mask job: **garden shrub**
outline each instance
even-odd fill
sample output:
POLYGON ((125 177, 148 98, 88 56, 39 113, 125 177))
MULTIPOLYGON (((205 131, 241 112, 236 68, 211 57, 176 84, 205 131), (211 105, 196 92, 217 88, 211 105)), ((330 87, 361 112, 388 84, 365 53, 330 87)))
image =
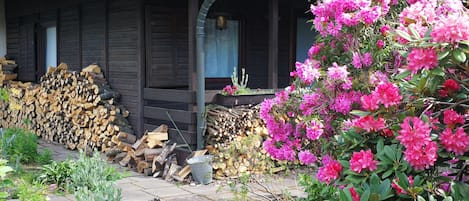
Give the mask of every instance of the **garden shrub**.
POLYGON ((50 150, 39 153, 37 149, 37 136, 33 133, 27 131, 23 129, 13 128, 9 128, 7 129, 0 129, 0 141, 1 157, 9 160, 13 164, 25 163, 25 164, 37 162, 40 163, 48 163, 52 160, 52 156, 50 150))
POLYGON ((265 122, 271 138, 264 143, 265 149, 274 159, 307 165, 317 174, 312 178, 304 177, 301 182, 306 188, 309 200, 420 200, 467 199, 469 188, 468 179, 469 141, 467 120, 469 116, 469 13, 459 0, 332 0, 315 2, 310 8, 315 17, 313 21, 314 27, 320 34, 308 52, 308 58, 303 62, 297 62, 295 71, 291 74, 296 80, 283 91, 277 93, 275 98, 262 102, 261 116, 265 122))

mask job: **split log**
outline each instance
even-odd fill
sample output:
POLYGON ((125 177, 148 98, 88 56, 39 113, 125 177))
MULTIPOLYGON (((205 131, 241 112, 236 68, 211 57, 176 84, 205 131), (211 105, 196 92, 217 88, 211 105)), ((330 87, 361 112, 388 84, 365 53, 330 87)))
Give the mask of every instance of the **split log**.
POLYGON ((177 144, 175 143, 171 145, 166 144, 162 151, 159 155, 154 157, 152 167, 153 168, 152 171, 154 173, 162 168, 168 155, 172 153, 174 150, 177 144))

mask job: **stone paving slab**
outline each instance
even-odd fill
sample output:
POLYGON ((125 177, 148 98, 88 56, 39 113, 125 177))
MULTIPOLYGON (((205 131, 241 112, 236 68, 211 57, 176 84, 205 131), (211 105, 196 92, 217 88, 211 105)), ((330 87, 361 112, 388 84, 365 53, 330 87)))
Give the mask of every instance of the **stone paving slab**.
MULTIPOLYGON (((116 181, 116 185, 122 189, 122 201, 154 201, 158 200, 167 201, 210 201, 235 200, 235 195, 230 188, 226 181, 215 181, 207 185, 200 185, 188 184, 182 185, 179 183, 168 182, 160 178, 147 177, 126 169, 114 164, 117 169, 122 172, 126 177, 120 180, 116 181)), ((260 181, 264 186, 268 187, 270 191, 277 193, 286 192, 293 196, 305 197, 306 195, 302 189, 297 184, 296 176, 282 176, 274 175, 272 176, 267 176, 260 181)), ((49 143, 39 140, 38 146, 40 150, 46 149, 50 149, 54 160, 61 161, 71 157, 75 159, 78 158, 78 152, 65 149, 63 145, 53 143, 49 143)), ((248 187, 256 192, 254 193, 248 193, 248 200, 262 200, 263 196, 271 196, 267 191, 257 184, 251 183, 248 187)), ((61 195, 49 195, 49 201, 74 201, 73 195, 59 196, 61 195)), ((240 184, 237 185, 239 190, 240 184)))

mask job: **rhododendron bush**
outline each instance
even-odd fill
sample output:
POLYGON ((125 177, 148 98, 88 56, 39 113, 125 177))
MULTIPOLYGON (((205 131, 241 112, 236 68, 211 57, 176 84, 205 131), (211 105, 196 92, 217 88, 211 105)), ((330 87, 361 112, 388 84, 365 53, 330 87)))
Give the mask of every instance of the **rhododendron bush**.
POLYGON ((460 0, 320 0, 311 5, 314 28, 320 34, 308 52, 308 59, 296 63, 296 71, 290 73, 295 81, 283 91, 277 93, 275 98, 263 101, 260 113, 267 126, 271 138, 264 143, 264 147, 273 159, 311 166, 312 176, 303 176, 302 180, 310 200, 322 199, 359 200, 425 200, 446 199, 463 200, 469 197, 468 173, 469 169, 469 96, 469 13, 460 0))

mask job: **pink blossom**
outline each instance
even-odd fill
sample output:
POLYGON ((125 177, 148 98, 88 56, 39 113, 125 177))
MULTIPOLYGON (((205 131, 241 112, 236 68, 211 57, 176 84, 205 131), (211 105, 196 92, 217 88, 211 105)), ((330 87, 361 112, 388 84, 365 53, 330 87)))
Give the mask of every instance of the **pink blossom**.
POLYGON ((352 79, 353 78, 348 78, 344 81, 345 82, 341 84, 341 88, 344 90, 348 90, 352 89, 353 84, 352 79))
POLYGON ((367 67, 369 67, 372 63, 373 62, 371 53, 367 52, 368 53, 364 53, 363 56, 363 64, 367 67))
POLYGON ((468 150, 469 142, 469 136, 465 133, 464 129, 460 127, 461 128, 457 128, 455 133, 453 134, 452 130, 450 128, 446 128, 442 133, 440 136, 440 141, 443 147, 444 148, 449 152, 453 152, 457 155, 462 155, 468 150))
POLYGON ((331 106, 332 109, 337 112, 341 113, 345 115, 349 113, 351 111, 352 107, 352 105, 355 101, 356 97, 354 97, 352 93, 344 92, 342 92, 335 98, 333 103, 331 106))
POLYGON ((383 48, 385 44, 383 40, 381 40, 381 39, 377 41, 376 44, 379 49, 382 49, 383 48))
POLYGON ((302 81, 306 84, 310 84, 314 81, 318 79, 320 76, 319 63, 320 65, 319 61, 310 59, 305 59, 304 63, 296 62, 296 72, 292 74, 295 75, 299 77, 301 81, 302 81))
POLYGON ((368 169, 366 170, 373 171, 377 169, 377 167, 378 161, 374 160, 373 158, 374 156, 371 150, 362 150, 359 152, 353 152, 352 156, 350 160, 350 169, 355 172, 360 173, 364 169, 368 169))
POLYGON ((354 122, 354 127, 362 129, 368 132, 375 132, 380 130, 386 128, 384 118, 380 117, 377 118, 379 119, 374 119, 373 116, 366 116, 360 118, 355 121, 354 122))
POLYGON ((424 122, 417 117, 406 117, 401 125, 401 130, 397 132, 400 134, 396 138, 402 144, 407 148, 419 148, 423 145, 428 143, 431 141, 430 136, 431 129, 429 125, 424 122))
POLYGON ((464 117, 463 115, 459 115, 458 113, 451 109, 447 110, 445 110, 443 114, 444 114, 444 118, 443 121, 446 125, 450 127, 455 127, 453 126, 459 123, 460 124, 464 124, 464 117))
POLYGON ((375 86, 381 83, 383 83, 388 82, 388 78, 387 74, 380 71, 377 71, 369 75, 369 81, 371 85, 375 85, 375 86))
POLYGON ((399 105, 401 100, 402 100, 402 95, 401 97, 399 89, 394 83, 388 82, 384 83, 381 83, 377 86, 372 94, 373 95, 377 98, 379 103, 383 104, 385 108, 388 108, 392 106, 399 105))
POLYGON ((316 140, 320 138, 323 135, 324 131, 324 127, 323 123, 322 123, 318 120, 312 120, 306 127, 306 135, 308 139, 312 140, 316 140))
POLYGON ((307 116, 313 114, 315 111, 317 106, 321 104, 320 99, 321 99, 321 95, 318 93, 314 93, 310 94, 304 94, 302 103, 300 105, 300 110, 301 110, 303 115, 307 116))
POLYGON ((334 62, 332 67, 329 67, 327 73, 327 74, 330 79, 337 80, 341 80, 345 81, 347 77, 350 73, 347 71, 347 67, 346 65, 342 66, 338 66, 337 63, 334 62))
POLYGON ((318 43, 312 46, 311 47, 308 51, 308 54, 309 58, 313 58, 312 57, 319 54, 320 50, 324 47, 324 43, 318 43))
POLYGON ((407 65, 407 69, 411 70, 413 74, 417 73, 419 70, 423 69, 427 69, 429 70, 434 68, 438 66, 438 57, 435 50, 430 48, 414 48, 409 54, 407 58, 408 63, 407 65))
POLYGON ((383 36, 387 36, 388 32, 389 34, 390 26, 389 25, 385 25, 381 27, 380 30, 380 31, 383 36))
POLYGON ((353 55, 352 58, 352 65, 357 69, 361 69, 362 67, 362 65, 360 55, 358 52, 353 52, 352 55, 353 55))
POLYGON ((300 151, 298 154, 298 158, 301 163, 307 165, 313 164, 317 160, 316 156, 309 151, 305 150, 304 151, 300 151))
POLYGON ((443 85, 445 89, 449 90, 458 91, 460 88, 460 86, 458 82, 452 79, 447 79, 444 83, 443 85))
POLYGON ((444 42, 451 43, 457 43, 464 40, 469 40, 469 17, 466 13, 462 14, 460 12, 456 13, 453 13, 441 19, 436 22, 432 29, 431 35, 434 41, 442 43, 444 42))
POLYGON ((226 85, 223 89, 223 92, 229 95, 234 95, 237 91, 238 90, 237 86, 233 85, 235 86, 230 85, 226 85))
POLYGON ((405 160, 409 162, 409 163, 414 169, 418 170, 422 170, 427 169, 434 165, 435 160, 436 161, 437 157, 437 153, 438 147, 436 142, 432 141, 430 141, 430 142, 417 148, 407 147, 407 148, 404 152, 405 160))
POLYGON ((338 178, 340 173, 342 170, 342 165, 337 161, 332 159, 328 156, 324 156, 322 160, 323 166, 318 169, 317 173, 317 177, 319 181, 324 182, 328 184, 330 184, 332 180, 334 180, 338 178))

